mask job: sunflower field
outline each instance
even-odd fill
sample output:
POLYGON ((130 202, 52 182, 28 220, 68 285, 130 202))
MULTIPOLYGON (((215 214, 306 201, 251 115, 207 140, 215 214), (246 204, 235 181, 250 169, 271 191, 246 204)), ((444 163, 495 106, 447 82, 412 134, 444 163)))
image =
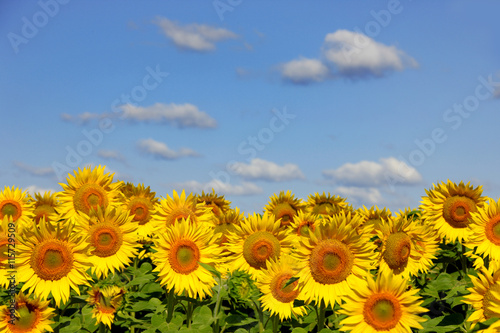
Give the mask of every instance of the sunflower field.
POLYGON ((482 196, 482 186, 446 181, 426 189, 420 206, 392 212, 385 208, 354 208, 343 198, 336 195, 313 193, 306 200, 297 198, 289 191, 274 194, 261 212, 244 213, 216 192, 189 194, 175 192, 159 197, 147 187, 117 180, 101 166, 88 166, 69 175, 60 192, 30 194, 14 186, 0 189, 0 332, 57 332, 64 333, 87 332, 233 332, 237 333, 286 332, 298 333, 313 332, 500 332, 500 200, 482 196))

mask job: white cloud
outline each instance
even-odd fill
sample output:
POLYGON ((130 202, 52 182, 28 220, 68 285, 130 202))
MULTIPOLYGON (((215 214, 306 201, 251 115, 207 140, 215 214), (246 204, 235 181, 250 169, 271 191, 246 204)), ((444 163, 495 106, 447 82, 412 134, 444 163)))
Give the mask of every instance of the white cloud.
POLYGON ((170 160, 177 159, 181 157, 194 156, 199 156, 199 154, 193 150, 188 148, 181 148, 177 151, 170 149, 165 143, 157 141, 153 139, 149 138, 138 141, 138 148, 143 152, 151 155, 158 158, 163 159, 170 160))
POLYGON ((345 187, 341 186, 336 188, 334 192, 342 197, 347 198, 347 202, 360 206, 364 205, 368 207, 375 205, 380 206, 384 206, 385 201, 381 194, 379 190, 375 188, 345 187))
POLYGON ((423 180, 421 175, 416 169, 393 157, 381 158, 379 162, 369 161, 361 161, 357 163, 347 163, 336 169, 323 171, 323 175, 327 178, 332 180, 337 184, 349 186, 356 186, 365 187, 385 185, 392 186, 393 184, 408 185, 412 185, 421 184, 423 180))
POLYGON ((201 52, 211 51, 215 49, 215 42, 217 42, 228 39, 233 39, 239 37, 235 33, 223 28, 219 28, 207 25, 194 24, 190 24, 182 26, 177 23, 166 18, 159 18, 154 23, 158 25, 166 36, 179 48, 184 49, 201 52))
POLYGON ((262 188, 250 182, 243 182, 240 184, 235 184, 225 183, 219 180, 214 179, 206 183, 201 183, 197 181, 193 180, 185 182, 172 184, 174 188, 181 190, 183 189, 189 192, 201 193, 202 191, 211 192, 213 188, 215 192, 222 195, 249 195, 260 194, 263 192, 262 188))
POLYGON ((71 115, 67 113, 63 113, 61 114, 61 118, 65 121, 80 123, 86 123, 90 121, 95 119, 99 119, 110 115, 106 114, 102 114, 86 112, 76 115, 71 115))
POLYGON ((120 162, 125 162, 126 160, 124 156, 118 151, 112 150, 106 150, 102 149, 98 151, 98 156, 103 158, 105 159, 116 160, 120 162))
POLYGON ((329 75, 329 68, 320 61, 316 59, 300 58, 301 59, 291 61, 281 65, 281 72, 282 78, 293 83, 302 84, 306 84, 314 82, 319 82, 325 80, 329 75))
POLYGON ((14 162, 14 164, 18 169, 27 173, 34 176, 39 176, 43 177, 54 176, 55 174, 54 170, 52 167, 48 167, 40 168, 30 166, 20 162, 14 162))
POLYGON ((143 107, 127 104, 120 106, 122 113, 122 118, 134 121, 146 121, 167 122, 179 127, 191 127, 212 128, 217 126, 216 121, 207 114, 199 110, 195 105, 187 103, 183 104, 167 104, 157 103, 148 107, 143 107))
POLYGON ((285 164, 280 166, 272 162, 257 158, 251 160, 250 164, 246 164, 242 162, 236 162, 231 165, 231 171, 234 173, 247 179, 257 179, 277 182, 298 179, 303 179, 305 178, 302 172, 298 166, 294 164, 285 164))
POLYGON ((396 70, 400 71, 408 67, 417 67, 418 63, 411 57, 394 46, 388 46, 375 41, 371 38, 361 33, 347 30, 337 30, 336 32, 328 34, 325 39, 322 51, 325 59, 335 65, 339 73, 344 76, 364 76, 368 75, 381 76, 388 72, 396 70))
POLYGON ((57 191, 51 188, 43 188, 36 185, 31 185, 24 188, 23 191, 26 191, 33 196, 35 193, 39 193, 44 194, 45 192, 49 192, 50 191, 52 193, 58 192, 57 191))

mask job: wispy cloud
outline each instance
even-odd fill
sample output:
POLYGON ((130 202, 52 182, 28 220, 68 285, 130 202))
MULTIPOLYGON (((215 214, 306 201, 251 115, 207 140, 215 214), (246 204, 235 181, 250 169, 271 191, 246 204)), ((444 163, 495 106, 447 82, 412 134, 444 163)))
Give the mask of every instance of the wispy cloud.
POLYGON ((417 61, 395 46, 381 43, 361 33, 347 30, 338 30, 326 35, 321 50, 321 57, 317 59, 313 58, 301 58, 293 60, 279 66, 282 79, 295 84, 308 84, 342 77, 349 78, 381 77, 394 71, 401 71, 407 68, 414 68, 418 67, 417 61))
POLYGON ((125 158, 119 151, 113 150, 106 150, 102 149, 98 151, 98 156, 102 158, 110 160, 115 160, 124 163, 126 163, 126 159, 125 158))
POLYGON ((159 17, 153 22, 159 26, 164 34, 168 38, 179 48, 185 50, 189 50, 199 52, 205 52, 214 50, 216 47, 214 43, 229 39, 234 39, 238 37, 238 35, 229 30, 212 26, 193 23, 194 24, 181 25, 173 21, 166 18, 159 17))
POLYGON ((189 127, 212 128, 217 127, 217 121, 204 112, 199 110, 197 106, 188 103, 182 104, 167 104, 157 103, 148 107, 143 107, 126 104, 119 107, 123 111, 122 115, 123 119, 140 122, 148 121, 159 122, 165 122, 181 128, 189 127))
POLYGON ((50 177, 55 176, 54 168, 50 167, 35 167, 27 165, 21 162, 15 161, 14 164, 17 169, 33 176, 46 177, 50 177))
POLYGON ((249 182, 242 182, 238 184, 225 183, 215 179, 214 179, 206 183, 201 183, 197 181, 193 180, 179 183, 172 184, 173 187, 179 190, 184 189, 189 192, 201 193, 202 191, 209 192, 214 189, 216 193, 224 195, 236 195, 240 196, 249 195, 260 194, 263 192, 262 188, 253 183, 249 182))
POLYGON ((277 182, 298 179, 303 179, 305 178, 302 172, 298 166, 294 164, 285 164, 281 166, 276 163, 257 158, 255 158, 248 164, 241 162, 237 162, 231 165, 231 171, 236 174, 246 179, 263 180, 277 182))
POLYGON ((320 60, 316 59, 301 58, 299 59, 290 61, 280 66, 282 78, 293 83, 298 84, 306 84, 314 82, 319 82, 325 80, 329 75, 329 70, 327 66, 323 64, 320 60))
POLYGON ((177 151, 174 150, 168 147, 165 143, 157 141, 153 139, 149 138, 150 139, 144 139, 139 141, 137 146, 141 152, 148 154, 160 159, 169 160, 174 160, 183 157, 193 156, 195 157, 200 155, 193 150, 188 148, 181 148, 177 151))
POLYGON ((389 185, 396 180, 399 185, 417 185, 422 183, 423 179, 419 172, 414 168, 399 160, 393 157, 381 158, 379 162, 369 161, 361 161, 357 163, 347 163, 336 169, 326 170, 322 172, 324 177, 339 185, 363 187, 375 187, 383 185, 389 185))
POLYGON ((61 118, 65 121, 74 122, 80 124, 84 124, 96 119, 109 118, 118 118, 134 122, 147 122, 166 123, 176 127, 183 128, 193 127, 204 128, 215 128, 217 124, 216 120, 210 116, 206 112, 200 111, 198 107, 190 103, 178 104, 173 103, 167 104, 157 103, 153 105, 145 107, 137 106, 130 104, 125 104, 118 107, 121 112, 94 113, 86 112, 81 114, 73 115, 65 113, 61 114, 61 118))
POLYGON ((36 185, 32 185, 28 186, 23 189, 33 196, 35 193, 39 193, 44 194, 45 192, 49 192, 50 191, 52 193, 58 192, 57 191, 51 188, 46 188, 40 187, 36 185))

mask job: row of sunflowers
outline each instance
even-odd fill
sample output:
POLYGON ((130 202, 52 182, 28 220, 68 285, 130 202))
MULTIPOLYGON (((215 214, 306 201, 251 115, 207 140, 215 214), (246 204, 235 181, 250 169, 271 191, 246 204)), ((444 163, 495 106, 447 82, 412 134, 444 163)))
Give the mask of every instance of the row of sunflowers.
POLYGON ((7 186, 0 193, 0 301, 0 332, 185 332, 352 332, 498 332, 500 323, 500 202, 482 195, 482 188, 463 183, 443 182, 426 191, 420 207, 392 213, 386 208, 354 208, 341 196, 314 193, 305 200, 296 197, 289 191, 273 195, 261 213, 245 214, 216 192, 191 194, 173 192, 172 196, 158 197, 148 187, 117 181, 101 167, 88 166, 69 175, 60 192, 28 194, 21 189, 7 186))

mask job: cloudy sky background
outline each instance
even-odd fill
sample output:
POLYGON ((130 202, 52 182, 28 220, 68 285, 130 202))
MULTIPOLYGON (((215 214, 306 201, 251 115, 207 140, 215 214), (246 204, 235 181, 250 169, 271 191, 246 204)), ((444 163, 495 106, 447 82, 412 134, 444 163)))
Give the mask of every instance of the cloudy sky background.
POLYGON ((471 182, 475 186, 482 185, 485 196, 499 197, 498 159, 500 80, 499 2, 444 1, 431 3, 419 1, 307 2, 299 1, 208 1, 182 5, 178 2, 116 2, 44 0, 0 3, 0 101, 1 123, 0 186, 17 186, 31 191, 60 190, 68 172, 87 165, 104 165, 120 180, 148 185, 160 196, 172 195, 173 189, 199 192, 213 189, 247 213, 260 212, 273 194, 288 190, 306 200, 309 194, 326 192, 344 197, 355 207, 376 205, 394 210, 417 207, 431 184, 447 180, 471 182))

